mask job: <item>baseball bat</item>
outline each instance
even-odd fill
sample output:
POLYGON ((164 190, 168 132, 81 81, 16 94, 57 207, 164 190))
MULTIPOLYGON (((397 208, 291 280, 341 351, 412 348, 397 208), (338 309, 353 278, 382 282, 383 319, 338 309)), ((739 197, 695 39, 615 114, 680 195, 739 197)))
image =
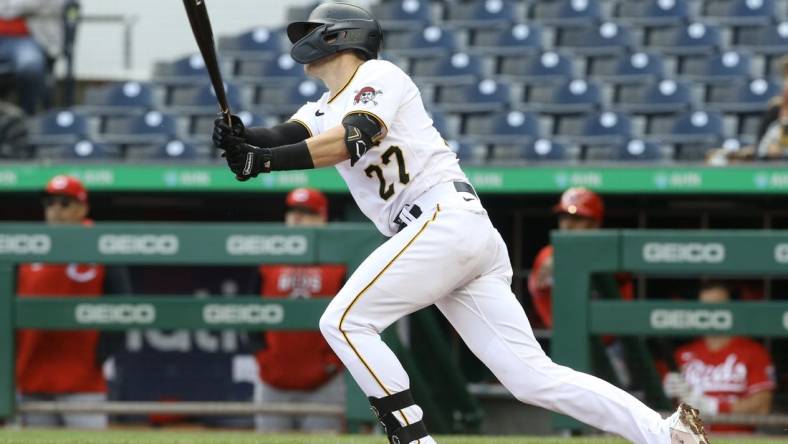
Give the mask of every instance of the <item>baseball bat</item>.
POLYGON ((205 0, 183 0, 189 22, 210 78, 211 83, 216 94, 222 117, 231 126, 231 111, 227 100, 222 77, 219 67, 216 54, 212 29, 206 6, 205 0))

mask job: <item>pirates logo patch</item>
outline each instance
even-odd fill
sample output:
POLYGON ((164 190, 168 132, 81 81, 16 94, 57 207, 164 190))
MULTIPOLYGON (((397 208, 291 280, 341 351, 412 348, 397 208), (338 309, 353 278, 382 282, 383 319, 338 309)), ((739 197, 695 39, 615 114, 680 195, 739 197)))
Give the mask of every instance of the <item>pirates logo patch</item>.
POLYGON ((373 105, 377 105, 375 99, 377 96, 382 94, 382 90, 376 90, 372 87, 366 86, 355 92, 353 104, 357 104, 361 103, 363 104, 372 103, 373 105))

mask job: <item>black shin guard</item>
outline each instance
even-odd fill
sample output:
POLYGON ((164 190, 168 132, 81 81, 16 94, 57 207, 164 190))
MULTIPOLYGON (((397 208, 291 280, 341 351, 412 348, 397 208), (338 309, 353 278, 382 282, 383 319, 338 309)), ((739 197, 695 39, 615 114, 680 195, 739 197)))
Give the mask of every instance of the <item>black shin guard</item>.
POLYGON ((391 444, 408 444, 429 435, 422 420, 403 426, 394 415, 394 412, 413 406, 415 402, 409 389, 380 398, 370 397, 368 398, 374 412, 388 437, 391 444))

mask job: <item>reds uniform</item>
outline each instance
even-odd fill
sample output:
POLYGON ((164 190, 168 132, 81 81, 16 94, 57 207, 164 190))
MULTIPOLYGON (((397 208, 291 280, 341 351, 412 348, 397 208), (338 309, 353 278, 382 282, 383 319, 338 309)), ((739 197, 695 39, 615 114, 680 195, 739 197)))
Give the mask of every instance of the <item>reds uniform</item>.
MULTIPOLYGON (((718 402, 718 412, 729 413, 733 404, 742 398, 759 392, 775 390, 776 386, 773 364, 767 351, 760 343, 744 337, 733 337, 723 349, 713 351, 708 348, 705 340, 698 339, 677 349, 675 353, 675 360, 680 369, 685 381, 694 389, 701 391, 703 395, 715 398, 718 402)), ((753 427, 737 425, 712 425, 711 431, 736 432, 753 432, 753 427)))
MULTIPOLYGON (((693 411, 684 407, 667 421, 629 394, 597 378, 555 364, 546 356, 534 336, 523 309, 510 289, 512 274, 507 248, 458 163, 456 156, 446 145, 425 110, 418 88, 405 72, 390 62, 376 59, 382 32, 375 18, 357 6, 339 3, 323 3, 310 14, 308 21, 291 23, 286 30, 293 45, 291 56, 299 63, 309 64, 341 51, 352 50, 364 60, 343 86, 300 108, 288 125, 273 128, 268 134, 293 133, 292 121, 304 126, 311 142, 320 145, 320 134, 343 126, 349 159, 335 164, 358 206, 383 234, 390 237, 358 267, 328 307, 320 321, 320 330, 367 396, 391 443, 435 443, 422 422, 422 412, 410 393, 408 376, 392 351, 380 338, 380 332, 402 317, 435 304, 474 352, 519 400, 560 412, 638 443, 671 443, 671 434, 677 434, 688 443, 706 442, 693 411)), ((213 140, 225 150, 229 167, 242 180, 270 171, 314 167, 308 143, 287 141, 285 145, 256 147, 236 140, 244 135, 243 129, 225 128, 217 121, 213 140)))

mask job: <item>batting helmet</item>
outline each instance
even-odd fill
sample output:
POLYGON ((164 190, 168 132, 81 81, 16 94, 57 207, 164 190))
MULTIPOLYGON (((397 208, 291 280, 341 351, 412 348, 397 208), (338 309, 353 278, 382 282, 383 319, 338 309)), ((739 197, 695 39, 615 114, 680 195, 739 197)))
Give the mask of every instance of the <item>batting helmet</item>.
POLYGON ((288 208, 303 208, 326 217, 328 213, 328 202, 326 196, 318 190, 313 188, 296 188, 289 193, 286 198, 286 204, 288 208))
POLYGON ((553 209, 554 213, 577 215, 593 219, 601 223, 604 217, 604 204, 600 196, 592 191, 585 188, 576 187, 568 189, 562 194, 560 201, 553 209))
POLYGON ((71 197, 81 202, 87 202, 87 191, 81 181, 75 177, 66 175, 56 175, 46 184, 45 193, 51 195, 63 195, 71 197))
POLYGON ((329 2, 317 6, 310 14, 307 21, 289 23, 287 33, 289 39, 294 45, 291 50, 291 57, 300 64, 307 64, 344 50, 352 49, 357 50, 365 56, 367 60, 376 58, 382 41, 382 30, 380 24, 371 14, 361 7, 350 4, 329 2))

